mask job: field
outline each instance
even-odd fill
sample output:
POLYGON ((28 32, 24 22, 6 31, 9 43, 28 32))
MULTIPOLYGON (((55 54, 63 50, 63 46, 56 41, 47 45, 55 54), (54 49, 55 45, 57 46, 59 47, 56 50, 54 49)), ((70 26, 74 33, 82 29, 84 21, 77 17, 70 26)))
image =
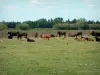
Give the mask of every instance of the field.
POLYGON ((32 43, 29 43, 25 41, 27 40, 22 41, 15 39, 12 40, 4 39, 4 41, 1 41, 0 44, 0 75, 100 75, 100 43, 98 42, 77 41, 72 38, 67 37, 67 38, 63 40, 61 39, 51 38, 50 40, 36 39, 35 38, 36 42, 32 43))

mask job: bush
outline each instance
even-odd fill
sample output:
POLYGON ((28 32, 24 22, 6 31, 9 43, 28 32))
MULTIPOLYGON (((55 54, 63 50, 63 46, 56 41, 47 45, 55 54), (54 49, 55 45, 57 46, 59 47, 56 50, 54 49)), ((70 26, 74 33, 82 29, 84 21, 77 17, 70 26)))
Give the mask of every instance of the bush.
POLYGON ((5 24, 0 23, 0 30, 3 30, 7 29, 7 25, 5 24))
POLYGON ((67 30, 78 30, 78 25, 76 24, 62 23, 54 25, 54 29, 67 30))
POLYGON ((78 18, 76 25, 77 23, 78 29, 84 30, 89 29, 89 27, 86 20, 87 19, 81 18, 79 20, 78 18))
POLYGON ((78 26, 75 22, 75 24, 70 24, 70 30, 78 30, 78 26))
POLYGON ((89 24, 89 29, 93 30, 97 30, 95 29, 100 30, 100 24, 89 24))
POLYGON ((8 28, 16 28, 16 22, 8 22, 7 24, 8 28))
POLYGON ((54 27, 52 28, 56 29, 65 30, 69 30, 70 29, 70 25, 66 23, 62 23, 54 25, 54 27))
POLYGON ((18 24, 16 28, 19 29, 24 30, 28 30, 29 29, 29 25, 25 23, 21 23, 23 24, 18 24))

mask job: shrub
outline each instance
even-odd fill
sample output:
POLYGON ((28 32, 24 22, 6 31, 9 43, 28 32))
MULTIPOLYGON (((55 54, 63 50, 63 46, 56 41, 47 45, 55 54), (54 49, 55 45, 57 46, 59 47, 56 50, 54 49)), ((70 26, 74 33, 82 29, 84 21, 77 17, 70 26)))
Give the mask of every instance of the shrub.
POLYGON ((94 30, 98 29, 99 31, 100 29, 100 24, 89 24, 89 29, 94 30))
POLYGON ((29 25, 25 23, 21 23, 23 24, 18 24, 17 27, 17 29, 26 30, 30 29, 29 28, 29 25))
POLYGON ((5 24, 0 23, 0 30, 3 30, 7 29, 7 25, 5 24))

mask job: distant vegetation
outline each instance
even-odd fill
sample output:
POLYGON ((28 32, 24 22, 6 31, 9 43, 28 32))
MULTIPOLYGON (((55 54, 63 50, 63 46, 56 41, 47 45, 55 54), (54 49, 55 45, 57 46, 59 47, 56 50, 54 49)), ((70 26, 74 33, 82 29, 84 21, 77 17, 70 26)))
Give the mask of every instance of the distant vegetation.
POLYGON ((100 21, 96 21, 96 22, 92 20, 87 21, 87 20, 83 18, 70 20, 69 19, 65 21, 62 19, 64 18, 58 17, 54 19, 48 19, 48 20, 44 18, 34 21, 30 21, 16 22, 8 22, 4 21, 0 22, 0 30, 9 29, 14 29, 27 30, 35 28, 51 28, 56 29, 59 30, 57 29, 62 30, 100 30, 100 21))

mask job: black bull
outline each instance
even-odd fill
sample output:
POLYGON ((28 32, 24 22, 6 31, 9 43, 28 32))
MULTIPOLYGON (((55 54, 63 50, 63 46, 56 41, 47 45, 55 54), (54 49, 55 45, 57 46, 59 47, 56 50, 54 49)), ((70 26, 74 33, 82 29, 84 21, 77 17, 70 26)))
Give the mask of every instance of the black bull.
POLYGON ((89 33, 91 34, 89 35, 96 36, 100 37, 100 32, 97 32, 93 31, 89 33))
POLYGON ((80 35, 82 38, 82 32, 78 32, 75 34, 70 34, 69 32, 68 36, 72 37, 76 37, 80 35))
POLYGON ((27 33, 15 32, 8 32, 7 35, 8 33, 8 38, 9 36, 13 38, 13 36, 17 36, 17 39, 21 39, 23 36, 27 37, 27 33))
POLYGON ((63 34, 64 38, 65 38, 66 36, 66 32, 62 31, 58 31, 57 34, 60 38, 63 34))

